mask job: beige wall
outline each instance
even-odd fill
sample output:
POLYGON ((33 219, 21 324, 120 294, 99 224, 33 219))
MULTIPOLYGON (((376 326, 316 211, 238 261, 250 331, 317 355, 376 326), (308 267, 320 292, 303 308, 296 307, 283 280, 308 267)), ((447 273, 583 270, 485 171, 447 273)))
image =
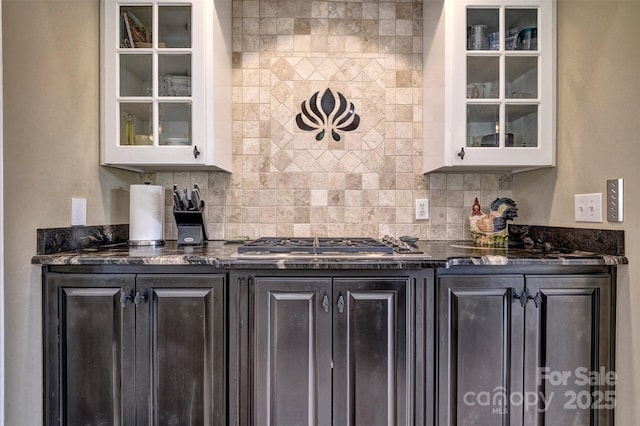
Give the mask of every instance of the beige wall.
POLYGON ((640 271, 640 200, 637 189, 640 183, 640 45, 635 35, 640 15, 640 1, 634 0, 607 1, 561 0, 558 4, 558 77, 557 168, 514 175, 514 197, 519 203, 520 222, 527 223, 621 229, 625 230, 626 250, 630 263, 621 276, 618 293, 617 368, 619 379, 617 390, 617 424, 627 426, 638 424, 640 413, 638 398, 640 394, 640 289, 637 282, 640 271), (573 220, 574 193, 606 192, 606 179, 625 178, 624 222, 620 224, 603 223, 578 225, 573 220))
MULTIPOLYGON (((41 422, 41 292, 38 269, 28 263, 35 250, 35 232, 38 227, 68 226, 71 196, 88 198, 88 224, 127 223, 127 185, 139 181, 136 174, 98 167, 99 107, 99 0, 3 0, 5 193, 5 254, 6 382, 6 425, 35 425, 41 422)), ((515 175, 507 189, 499 176, 486 179, 478 188, 470 175, 437 175, 430 197, 442 203, 439 218, 445 226, 438 235, 460 235, 460 206, 473 190, 512 190, 521 212, 519 222, 572 226, 573 193, 603 191, 606 178, 624 177, 626 186, 626 220, 622 225, 598 224, 603 227, 621 228, 627 231, 627 250, 632 263, 640 261, 640 218, 634 217, 639 201, 632 196, 634 184, 640 184, 640 174, 634 167, 639 152, 637 147, 640 122, 640 59, 636 27, 640 9, 640 0, 569 1, 560 0, 558 10, 558 168, 515 175)), ((620 376, 617 418, 620 425, 635 425, 640 412, 635 400, 640 393, 640 352, 637 327, 640 322, 640 297, 631 283, 638 266, 631 265, 621 281, 619 294, 618 369, 620 376)), ((271 175, 264 181, 242 162, 238 154, 260 155, 267 142, 249 138, 235 140, 236 167, 246 173, 234 173, 229 179, 247 179, 247 194, 256 194, 264 183, 270 184, 271 175)), ((181 174, 159 176, 167 185, 175 180, 185 184, 206 179, 210 197, 227 197, 218 187, 227 183, 217 175, 181 174)), ((251 228, 231 227, 226 236, 232 237, 248 229, 277 229, 278 220, 263 228, 260 221, 248 220, 251 228)), ((241 66, 235 84, 238 89, 255 76, 241 66)), ((227 224, 230 220, 210 216, 210 222, 227 224)), ((236 130, 244 128, 245 122, 236 117, 236 130)), ((271 111, 272 103, 267 101, 261 110, 271 111)), ((408 188, 412 195, 423 187, 408 188)), ((412 169, 407 175, 422 177, 412 169)), ((248 209, 261 207, 248 202, 248 209)), ((249 7, 241 13, 254 13, 249 7)), ((217 235, 225 235, 217 227, 217 235)))
POLYGON ((5 264, 6 378, 5 425, 41 425, 41 290, 39 269, 30 265, 30 259, 36 250, 36 229, 42 227, 69 226, 71 196, 88 199, 87 224, 128 223, 128 187, 130 182, 137 182, 137 175, 98 167, 99 107, 99 9, 97 0, 45 1, 3 0, 4 127, 5 229, 5 264))

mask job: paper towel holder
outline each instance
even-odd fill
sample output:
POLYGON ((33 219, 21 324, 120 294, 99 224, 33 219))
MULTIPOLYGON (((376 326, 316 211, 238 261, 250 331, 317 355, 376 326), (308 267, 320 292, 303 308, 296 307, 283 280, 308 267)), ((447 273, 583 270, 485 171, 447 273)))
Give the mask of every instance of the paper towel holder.
POLYGON ((207 235, 203 215, 203 210, 197 210, 191 211, 179 210, 173 209, 174 217, 177 225, 178 231, 177 241, 178 245, 203 245, 207 244, 207 235))
POLYGON ((128 245, 131 246, 162 246, 166 243, 165 242, 164 240, 128 240, 128 245))
POLYGON ((152 185, 148 181, 143 184, 134 184, 130 186, 130 198, 129 235, 128 246, 162 246, 166 243, 163 238, 162 228, 164 221, 164 190, 162 186, 152 185))

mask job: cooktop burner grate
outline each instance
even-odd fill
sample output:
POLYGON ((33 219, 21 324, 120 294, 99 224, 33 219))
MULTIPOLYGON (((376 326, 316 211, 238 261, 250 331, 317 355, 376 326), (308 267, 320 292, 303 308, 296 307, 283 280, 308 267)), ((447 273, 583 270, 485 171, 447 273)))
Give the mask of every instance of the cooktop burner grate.
POLYGON ((308 238, 290 238, 268 237, 262 237, 255 240, 247 242, 238 247, 238 253, 244 253, 260 251, 260 252, 281 253, 300 252, 311 253, 315 253, 315 239, 310 237, 308 238))
POLYGON ((370 253, 393 253, 393 247, 381 241, 371 238, 333 238, 323 237, 318 239, 318 243, 316 249, 317 253, 337 252, 344 253, 357 253, 361 252, 370 253))
POLYGON ((377 239, 365 237, 343 238, 322 237, 318 238, 292 238, 263 237, 248 242, 238 247, 238 253, 253 253, 257 252, 274 253, 304 253, 315 254, 338 253, 379 253, 394 254, 394 247, 377 239))

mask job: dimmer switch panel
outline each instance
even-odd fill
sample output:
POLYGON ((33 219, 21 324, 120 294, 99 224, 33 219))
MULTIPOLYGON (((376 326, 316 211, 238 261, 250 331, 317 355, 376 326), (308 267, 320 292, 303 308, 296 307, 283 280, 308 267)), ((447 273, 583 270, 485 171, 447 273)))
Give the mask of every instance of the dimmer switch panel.
POLYGON ((607 180, 607 220, 610 222, 623 222, 623 178, 613 179, 607 180))

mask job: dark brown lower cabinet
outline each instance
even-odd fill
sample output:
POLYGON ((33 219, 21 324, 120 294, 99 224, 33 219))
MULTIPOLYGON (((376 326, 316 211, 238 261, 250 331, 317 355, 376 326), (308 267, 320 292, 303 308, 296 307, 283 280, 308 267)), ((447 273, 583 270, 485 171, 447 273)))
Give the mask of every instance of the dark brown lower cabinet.
POLYGON ((612 426, 615 403, 614 343, 615 339, 615 279, 606 269, 585 273, 478 274, 456 274, 454 267, 437 278, 437 361, 436 424, 440 426, 538 425, 543 426, 589 425, 612 426))
POLYGON ((237 423, 259 426, 334 425, 404 425, 423 424, 423 405, 416 406, 416 395, 424 396, 424 363, 415 359, 424 357, 423 340, 416 332, 416 327, 423 331, 424 302, 416 302, 416 292, 423 298, 427 271, 417 271, 413 274, 397 271, 387 277, 364 273, 340 274, 282 274, 278 276, 256 273, 245 279, 250 297, 248 312, 250 328, 246 338, 250 349, 245 364, 250 373, 247 382, 251 384, 246 395, 250 408, 246 409, 250 414, 237 423))
POLYGON ((48 272, 44 274, 45 425, 226 425, 225 308, 225 274, 178 274, 62 273, 48 272))
POLYGON ((46 425, 89 425, 378 426, 520 426, 613 425, 615 401, 615 268, 604 266, 462 266, 433 270, 354 269, 296 270, 230 268, 229 274, 206 267, 49 266, 44 267, 44 412, 46 425))

